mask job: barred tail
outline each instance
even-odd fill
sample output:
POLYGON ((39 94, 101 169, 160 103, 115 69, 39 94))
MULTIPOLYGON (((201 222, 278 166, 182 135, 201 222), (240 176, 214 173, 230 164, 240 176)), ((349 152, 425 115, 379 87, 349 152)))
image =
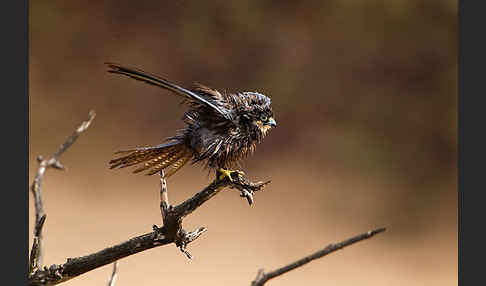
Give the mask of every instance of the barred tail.
POLYGON ((182 143, 176 142, 171 142, 152 147, 145 147, 128 150, 117 151, 115 154, 128 154, 110 161, 110 169, 117 168, 123 168, 134 165, 141 164, 141 166, 133 171, 133 173, 138 173, 147 170, 149 171, 145 175, 152 175, 159 172, 164 169, 166 179, 176 172, 192 158, 193 154, 192 150, 182 143))

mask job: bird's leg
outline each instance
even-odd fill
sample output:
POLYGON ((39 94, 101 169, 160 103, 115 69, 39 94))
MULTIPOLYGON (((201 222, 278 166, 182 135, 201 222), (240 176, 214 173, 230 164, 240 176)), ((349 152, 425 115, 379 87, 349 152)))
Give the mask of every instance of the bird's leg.
POLYGON ((238 170, 233 170, 222 168, 218 168, 216 173, 218 180, 224 180, 225 177, 227 177, 232 183, 233 181, 232 175, 235 174, 238 176, 242 176, 246 174, 242 171, 238 170))

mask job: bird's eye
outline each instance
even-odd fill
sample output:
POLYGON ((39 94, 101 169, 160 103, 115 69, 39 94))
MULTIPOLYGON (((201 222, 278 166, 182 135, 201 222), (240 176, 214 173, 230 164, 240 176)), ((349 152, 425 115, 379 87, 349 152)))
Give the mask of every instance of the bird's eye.
POLYGON ((265 115, 263 115, 259 118, 264 122, 268 120, 268 117, 265 115))

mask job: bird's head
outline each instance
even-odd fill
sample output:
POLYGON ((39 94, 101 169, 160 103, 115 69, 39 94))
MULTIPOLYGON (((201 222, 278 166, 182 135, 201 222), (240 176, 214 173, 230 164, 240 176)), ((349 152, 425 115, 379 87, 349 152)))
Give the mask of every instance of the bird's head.
POLYGON ((257 132, 257 138, 263 138, 270 129, 276 127, 277 125, 271 106, 271 102, 270 98, 262 94, 255 92, 244 92, 243 95, 247 98, 246 102, 245 107, 242 113, 241 120, 252 129, 257 132))

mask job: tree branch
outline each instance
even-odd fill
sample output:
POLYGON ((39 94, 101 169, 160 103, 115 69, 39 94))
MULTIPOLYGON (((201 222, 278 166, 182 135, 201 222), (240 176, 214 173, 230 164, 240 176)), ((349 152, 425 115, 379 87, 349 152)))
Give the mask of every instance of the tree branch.
POLYGON ((35 219, 34 240, 30 257, 30 266, 29 273, 31 274, 41 267, 43 254, 43 241, 42 230, 46 216, 44 209, 42 195, 42 188, 41 188, 43 176, 47 169, 52 168, 60 170, 64 170, 64 167, 58 160, 61 155, 74 143, 81 133, 87 129, 96 115, 94 111, 90 111, 88 119, 81 124, 75 131, 59 148, 52 156, 45 160, 41 155, 37 159, 39 166, 31 188, 34 200, 35 210, 35 219))
POLYGON ((234 188, 245 190, 250 193, 261 190, 269 182, 263 182, 253 183, 241 176, 234 177, 232 182, 227 178, 220 180, 216 179, 201 191, 177 206, 168 206, 168 197, 163 193, 164 187, 166 195, 166 187, 165 180, 162 172, 161 181, 161 205, 167 204, 167 210, 163 209, 163 221, 164 225, 161 227, 153 226, 154 231, 128 240, 117 245, 110 247, 89 255, 75 258, 68 258, 66 263, 59 265, 52 265, 48 268, 44 266, 44 269, 35 271, 29 278, 29 285, 55 285, 66 281, 97 268, 114 262, 122 258, 156 247, 174 243, 190 258, 192 257, 186 249, 187 245, 199 237, 207 228, 201 227, 191 232, 186 232, 182 227, 182 220, 205 202, 216 195, 223 189, 228 186, 234 188))
POLYGON ((292 270, 302 266, 316 259, 320 258, 345 247, 360 241, 370 238, 379 233, 384 232, 387 228, 379 228, 350 238, 344 241, 334 244, 330 244, 324 248, 310 255, 300 259, 283 267, 277 269, 268 273, 264 273, 263 269, 259 269, 257 276, 253 282, 252 280, 251 286, 262 286, 269 280, 286 273, 292 270))
POLYGON ((39 240, 42 228, 46 218, 46 215, 44 214, 37 223, 35 227, 34 232, 33 245, 31 250, 30 259, 29 273, 33 273, 35 271, 40 267, 39 262, 40 264, 40 249, 41 249, 39 240))

